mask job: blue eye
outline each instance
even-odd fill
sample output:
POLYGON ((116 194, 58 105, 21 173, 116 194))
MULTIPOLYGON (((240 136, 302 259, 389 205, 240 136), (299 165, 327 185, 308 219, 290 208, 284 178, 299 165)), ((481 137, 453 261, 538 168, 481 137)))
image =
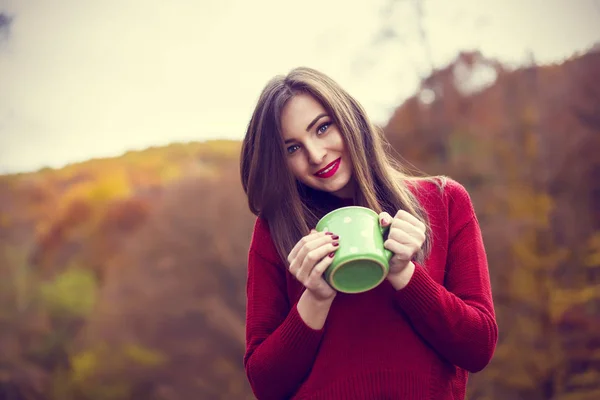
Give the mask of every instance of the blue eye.
POLYGON ((327 130, 331 124, 330 122, 327 122, 319 126, 319 128, 317 130, 317 134, 324 134, 327 130))
POLYGON ((292 154, 299 149, 299 146, 297 145, 292 145, 287 148, 288 153, 291 154, 292 154))

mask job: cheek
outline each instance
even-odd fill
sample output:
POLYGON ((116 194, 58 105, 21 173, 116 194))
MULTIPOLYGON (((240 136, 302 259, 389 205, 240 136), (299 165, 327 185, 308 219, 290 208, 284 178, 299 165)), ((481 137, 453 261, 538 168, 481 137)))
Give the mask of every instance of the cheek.
POLYGON ((290 172, 297 178, 301 178, 304 174, 304 169, 303 164, 300 159, 299 157, 294 157, 287 160, 287 165, 290 172))
POLYGON ((353 168, 351 157, 345 149, 346 148, 342 148, 342 157, 345 163, 346 168, 345 168, 348 174, 352 174, 353 168))
POLYGON ((336 145, 336 149, 341 155, 343 159, 347 162, 349 162, 350 158, 345 145, 343 141, 340 136, 338 143, 337 141, 336 145))
POLYGON ((336 149, 338 152, 343 153, 345 154, 346 150, 345 144, 343 139, 339 131, 337 131, 332 135, 330 135, 331 141, 329 145, 332 149, 336 149))

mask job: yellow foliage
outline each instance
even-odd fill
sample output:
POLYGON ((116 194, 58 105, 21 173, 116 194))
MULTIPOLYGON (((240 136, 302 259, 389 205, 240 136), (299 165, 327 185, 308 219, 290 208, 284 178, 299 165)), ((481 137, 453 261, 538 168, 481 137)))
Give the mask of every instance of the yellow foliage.
POLYGON ((161 365, 166 362, 166 357, 158 351, 147 348, 137 344, 129 344, 124 346, 123 350, 127 358, 143 366, 152 367, 161 365))
POLYGON ((588 267, 600 267, 600 232, 596 232, 587 242, 589 254, 585 257, 584 265, 588 267))
POLYGON ((548 228, 549 222, 549 217, 554 207, 554 201, 547 193, 536 193, 533 188, 526 185, 519 185, 515 184, 514 191, 509 197, 509 216, 511 219, 532 220, 539 228, 548 228))
POLYGON ((511 291, 511 296, 517 299, 524 301, 531 299, 535 299, 539 298, 539 289, 535 290, 539 287, 539 279, 533 268, 526 268, 522 265, 516 269, 509 277, 511 284, 510 283, 511 291))
POLYGON ((181 169, 178 165, 170 164, 171 165, 167 165, 160 170, 160 177, 163 182, 167 182, 175 180, 180 177, 181 177, 182 173, 181 174, 181 169))
POLYGON ((536 231, 531 230, 522 233, 520 237, 511 244, 511 249, 516 261, 519 265, 519 268, 527 268, 535 270, 550 270, 568 259, 571 254, 568 248, 558 247, 545 253, 541 253, 538 247, 538 235, 536 231))
POLYGON ((99 362, 99 358, 97 354, 94 350, 87 350, 77 354, 71 356, 70 360, 72 371, 72 379, 77 382, 83 382, 93 376, 98 368, 99 362))
POLYGON ((223 140, 211 140, 203 143, 203 148, 204 152, 214 155, 222 156, 226 158, 238 158, 241 147, 241 142, 237 141, 223 140))
POLYGON ((590 286, 592 285, 586 287, 574 289, 567 289, 555 288, 552 293, 550 300, 551 303, 549 309, 551 318, 554 322, 558 321, 563 314, 572 306, 585 304, 594 299, 600 298, 600 285, 590 286))
POLYGON ((119 198, 125 198, 130 196, 132 191, 125 173, 119 170, 120 173, 115 173, 104 176, 97 181, 91 188, 90 192, 88 194, 89 198, 94 201, 103 202, 119 198))
POLYGON ((502 368, 503 373, 499 373, 497 377, 505 385, 509 387, 521 390, 526 390, 535 388, 539 384, 538 377, 533 375, 527 365, 521 363, 515 362, 514 357, 514 349, 509 349, 510 353, 513 354, 513 362, 510 363, 510 367, 502 368), (509 368, 512 373, 505 373, 509 368))
POLYGON ((44 283, 41 287, 42 298, 54 313, 82 317, 87 316, 92 310, 96 301, 97 283, 95 278, 93 272, 87 269, 71 268, 60 274, 51 282, 44 283))
POLYGON ((590 369, 582 373, 574 375, 568 378, 568 382, 569 386, 582 388, 589 387, 595 384, 600 381, 600 372, 596 371, 592 369, 590 369))
POLYGON ((160 353, 136 344, 125 345, 111 350, 106 343, 101 342, 93 348, 75 354, 70 357, 70 381, 75 389, 72 393, 81 393, 86 399, 95 400, 121 399, 130 398, 132 387, 134 383, 130 381, 124 373, 131 367, 132 362, 143 367, 153 367, 161 365, 165 362, 166 358, 160 353))
POLYGON ((97 373, 101 373, 106 370, 113 370, 125 367, 132 362, 143 367, 153 367, 162 365, 167 361, 166 357, 158 351, 133 343, 124 345, 112 350, 103 342, 92 348, 81 352, 71 356, 70 360, 72 371, 72 379, 77 382, 82 382, 93 377, 97 373))
POLYGON ((539 120, 539 111, 533 104, 529 104, 523 107, 521 117, 522 123, 525 128, 523 141, 524 152, 528 160, 533 160, 538 157, 539 139, 536 131, 534 130, 537 125, 537 121, 539 120))
POLYGON ((119 171, 104 175, 95 181, 87 181, 74 185, 62 196, 61 200, 62 208, 67 208, 73 202, 79 200, 91 201, 100 203, 119 198, 127 198, 131 193, 131 188, 127 177, 123 171, 119 171))

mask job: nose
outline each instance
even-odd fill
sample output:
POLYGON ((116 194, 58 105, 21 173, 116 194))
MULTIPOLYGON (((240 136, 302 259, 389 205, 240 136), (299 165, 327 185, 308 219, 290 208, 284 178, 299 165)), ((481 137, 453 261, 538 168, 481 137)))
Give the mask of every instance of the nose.
POLYGON ((318 144, 314 143, 308 144, 305 145, 310 163, 317 165, 321 164, 325 157, 327 152, 324 147, 318 144))

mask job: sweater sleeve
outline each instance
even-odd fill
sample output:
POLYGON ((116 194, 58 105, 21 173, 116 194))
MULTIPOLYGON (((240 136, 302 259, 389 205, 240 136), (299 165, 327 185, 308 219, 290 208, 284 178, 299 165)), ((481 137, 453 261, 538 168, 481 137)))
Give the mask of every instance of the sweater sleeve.
POLYGON ((469 197, 465 189, 454 182, 455 187, 449 212, 449 230, 450 236, 446 269, 445 285, 438 284, 421 265, 416 265, 414 274, 406 287, 396 293, 396 303, 408 317, 416 331, 443 357, 453 364, 471 372, 480 371, 490 362, 495 349, 498 333, 493 305, 487 260, 480 228, 469 197))
POLYGON ((286 270, 277 257, 265 222, 257 219, 248 258, 247 302, 246 323, 246 351, 244 357, 244 365, 251 388, 258 399, 278 399, 289 398, 299 387, 308 374, 313 364, 324 330, 315 330, 307 326, 301 318, 297 310, 296 304, 289 305, 286 286, 286 270))

